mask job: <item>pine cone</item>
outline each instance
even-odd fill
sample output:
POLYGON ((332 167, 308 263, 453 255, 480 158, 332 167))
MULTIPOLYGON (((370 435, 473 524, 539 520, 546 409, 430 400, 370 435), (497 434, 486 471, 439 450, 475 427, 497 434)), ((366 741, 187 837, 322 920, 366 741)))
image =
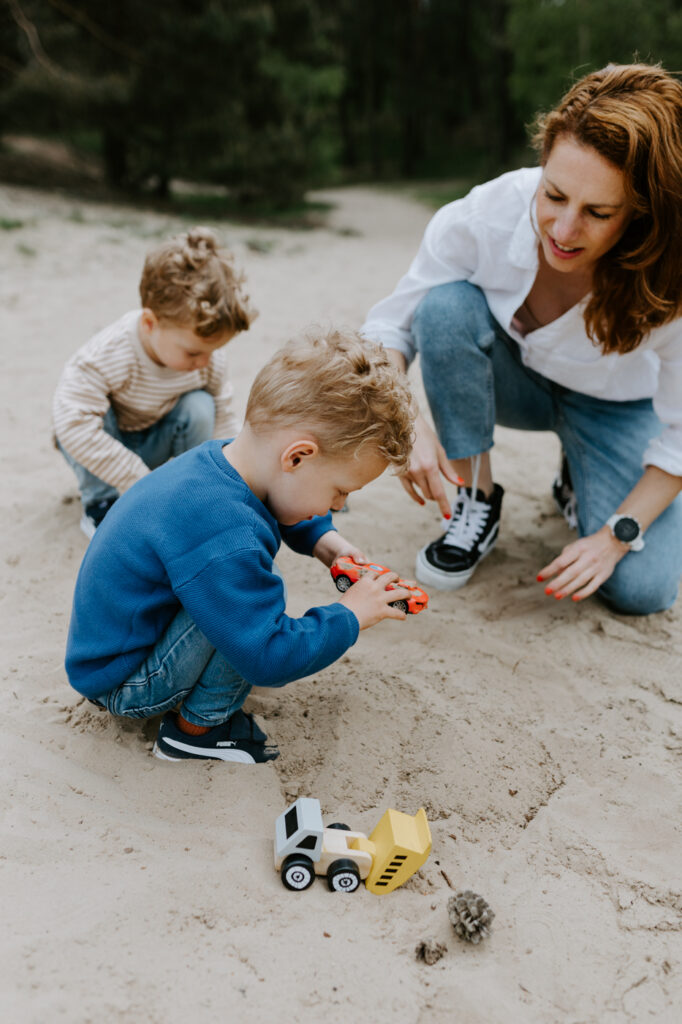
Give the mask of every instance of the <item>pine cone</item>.
POLYGON ((448 899, 447 910, 457 936, 475 944, 488 935, 491 923, 495 915, 485 900, 479 895, 469 890, 465 890, 448 899))

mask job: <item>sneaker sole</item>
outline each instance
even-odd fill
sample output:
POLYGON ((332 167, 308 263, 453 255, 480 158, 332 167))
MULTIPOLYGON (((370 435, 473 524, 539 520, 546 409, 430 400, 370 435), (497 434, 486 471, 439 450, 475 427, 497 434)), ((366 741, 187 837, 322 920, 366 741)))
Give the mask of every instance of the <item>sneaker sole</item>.
POLYGON ((172 741, 172 746, 179 750, 186 751, 185 756, 175 757, 167 753, 155 743, 152 753, 160 759, 171 761, 182 761, 190 759, 213 760, 251 764, 257 763, 253 757, 246 751, 230 748, 223 750, 212 750, 208 753, 205 749, 194 747, 190 744, 186 744, 176 741, 172 741))
POLYGON ((437 569, 427 560, 425 554, 429 544, 419 551, 416 561, 416 577, 419 582, 434 589, 444 591, 453 591, 464 587, 485 557, 496 547, 497 536, 481 555, 475 565, 470 569, 454 572, 437 569))
POLYGON ((163 752, 155 741, 152 751, 153 756, 161 760, 175 762, 177 762, 186 759, 182 758, 171 757, 163 752))
POLYGON ((161 747, 157 740, 152 750, 153 755, 159 759, 174 762, 192 759, 209 760, 218 760, 226 762, 250 764, 266 763, 271 760, 275 760, 279 753, 274 757, 268 758, 263 761, 258 761, 246 751, 235 748, 226 748, 222 750, 215 749, 208 751, 204 748, 194 746, 189 743, 185 743, 175 740, 164 739, 165 745, 186 753, 176 756, 161 747))
POLYGON ((82 515, 79 524, 80 529, 87 538, 90 539, 94 536, 96 528, 91 519, 85 515, 82 515))

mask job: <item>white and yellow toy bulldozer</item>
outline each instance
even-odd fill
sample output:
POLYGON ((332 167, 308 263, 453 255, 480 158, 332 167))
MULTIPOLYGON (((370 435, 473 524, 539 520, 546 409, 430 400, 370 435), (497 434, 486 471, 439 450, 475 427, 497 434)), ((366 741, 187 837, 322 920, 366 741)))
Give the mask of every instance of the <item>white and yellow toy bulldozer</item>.
POLYGON ((283 884, 290 890, 303 890, 311 885, 316 875, 326 875, 331 891, 351 892, 358 888, 361 880, 365 880, 366 887, 373 893, 388 893, 405 883, 425 862, 431 850, 431 834, 424 809, 420 808, 416 815, 412 816, 390 809, 386 811, 369 837, 338 822, 324 828, 319 800, 311 798, 298 798, 275 822, 275 869, 280 872, 283 884))

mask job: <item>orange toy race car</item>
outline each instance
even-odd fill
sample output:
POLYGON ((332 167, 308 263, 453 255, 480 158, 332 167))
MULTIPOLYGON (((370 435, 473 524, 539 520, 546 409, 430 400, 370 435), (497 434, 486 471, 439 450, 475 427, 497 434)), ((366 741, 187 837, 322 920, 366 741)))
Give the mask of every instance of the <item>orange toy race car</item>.
MULTIPOLYGON (((349 556, 341 556, 334 561, 330 569, 331 574, 339 591, 345 592, 367 572, 375 572, 382 573, 391 571, 387 567, 374 563, 358 564, 349 556)), ((411 582, 400 579, 395 583, 389 584, 386 589, 405 588, 411 591, 411 595, 408 600, 399 600, 391 603, 406 613, 416 614, 423 610, 428 605, 428 595, 418 586, 411 582)))

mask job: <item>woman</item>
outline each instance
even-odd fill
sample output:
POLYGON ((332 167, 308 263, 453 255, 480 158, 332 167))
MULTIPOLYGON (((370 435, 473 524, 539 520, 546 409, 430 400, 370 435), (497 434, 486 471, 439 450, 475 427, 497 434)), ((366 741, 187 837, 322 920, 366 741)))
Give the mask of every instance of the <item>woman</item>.
POLYGON ((676 599, 682 565, 682 506, 676 498, 682 487, 682 188, 682 86, 658 66, 608 66, 578 81, 553 112, 538 119, 535 139, 541 167, 510 172, 441 209, 430 222, 415 260, 393 294, 372 308, 362 332, 391 349, 394 362, 405 370, 417 352, 437 434, 420 417, 413 459, 403 485, 415 501, 436 500, 449 526, 444 534, 418 552, 417 578, 438 589, 462 587, 497 540, 503 491, 493 480, 490 456, 495 422, 518 429, 555 430, 561 441, 566 465, 553 493, 567 513, 575 507, 579 537, 538 573, 548 595, 580 601, 597 591, 617 612, 645 614, 670 607, 676 599), (451 513, 441 477, 460 485, 451 513))

